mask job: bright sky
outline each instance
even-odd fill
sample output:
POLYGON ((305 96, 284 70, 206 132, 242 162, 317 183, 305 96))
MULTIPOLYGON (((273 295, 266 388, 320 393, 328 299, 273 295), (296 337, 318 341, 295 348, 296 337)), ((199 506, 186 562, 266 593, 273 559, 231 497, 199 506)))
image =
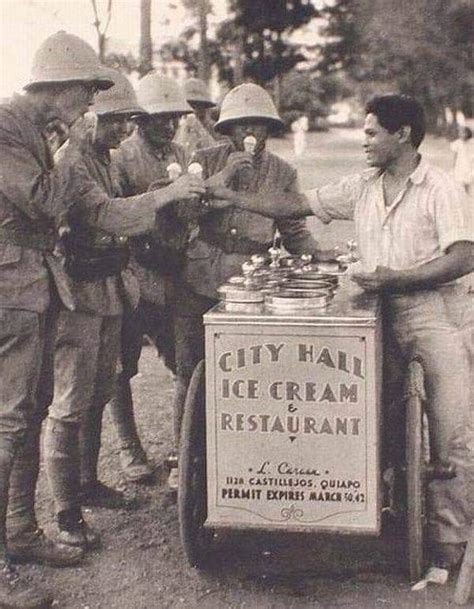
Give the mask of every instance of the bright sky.
MULTIPOLYGON (((10 96, 14 91, 19 91, 29 78, 29 72, 34 52, 45 38, 61 29, 80 36, 97 49, 96 31, 93 25, 94 17, 91 0, 0 0, 0 97, 10 96)), ((125 46, 135 51, 138 47, 140 20, 140 0, 113 0, 112 20, 107 33, 111 38, 124 40, 125 46)), ((168 38, 176 37, 188 22, 180 0, 152 0, 152 36, 157 46, 168 38)), ((219 20, 225 17, 226 0, 213 0, 215 16, 210 21, 219 20)), ((100 18, 104 17, 108 0, 97 0, 100 18)))

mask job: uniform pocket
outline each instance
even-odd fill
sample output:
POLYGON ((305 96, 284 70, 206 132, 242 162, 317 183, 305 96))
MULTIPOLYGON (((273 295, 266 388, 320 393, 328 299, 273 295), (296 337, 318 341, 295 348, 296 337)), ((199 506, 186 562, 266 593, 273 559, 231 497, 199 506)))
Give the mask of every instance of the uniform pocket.
POLYGON ((214 248, 209 244, 199 239, 196 239, 190 243, 188 248, 186 252, 186 257, 192 260, 207 259, 211 257, 214 248))
POLYGON ((22 247, 12 244, 0 244, 0 267, 6 266, 12 264, 18 263, 21 259, 22 251, 22 247))

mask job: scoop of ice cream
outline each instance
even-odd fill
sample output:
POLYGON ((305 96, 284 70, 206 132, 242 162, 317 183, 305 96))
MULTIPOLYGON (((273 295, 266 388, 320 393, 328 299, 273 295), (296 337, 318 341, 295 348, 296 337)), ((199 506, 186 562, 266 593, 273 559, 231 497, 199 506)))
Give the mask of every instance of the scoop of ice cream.
POLYGON ((244 138, 243 142, 244 148, 245 151, 251 154, 254 154, 256 148, 257 142, 256 138, 252 135, 249 135, 244 138))
POLYGON ((189 165, 188 169, 188 173, 195 176, 202 178, 203 172, 203 168, 201 164, 197 162, 194 162, 189 165))
POLYGON ((181 175, 182 171, 182 169, 180 165, 176 162, 173 162, 168 165, 166 169, 167 169, 168 176, 170 180, 175 180, 181 175))

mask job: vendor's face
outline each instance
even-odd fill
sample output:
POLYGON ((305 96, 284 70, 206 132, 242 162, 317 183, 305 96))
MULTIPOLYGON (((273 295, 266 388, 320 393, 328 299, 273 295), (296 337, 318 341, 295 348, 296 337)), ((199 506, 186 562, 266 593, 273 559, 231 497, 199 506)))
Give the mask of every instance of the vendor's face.
POLYGON ((120 144, 128 135, 128 120, 127 116, 121 115, 112 115, 99 116, 98 120, 95 143, 104 148, 111 149, 118 148, 120 144))
POLYGON ((232 124, 229 128, 229 135, 236 149, 242 151, 244 150, 244 141, 245 137, 252 135, 256 138, 257 142, 256 150, 261 150, 263 147, 268 136, 268 125, 265 121, 261 121, 254 119, 250 119, 246 121, 239 121, 238 123, 232 124))
POLYGON ((158 146, 169 143, 174 139, 179 125, 180 116, 175 114, 163 114, 149 115, 139 123, 144 130, 147 138, 150 142, 158 146))
POLYGON ((385 168, 395 161, 396 161, 400 154, 400 141, 398 132, 391 134, 385 128, 380 125, 377 117, 373 114, 368 114, 365 119, 364 130, 365 137, 363 146, 366 156, 366 162, 371 167, 385 168))

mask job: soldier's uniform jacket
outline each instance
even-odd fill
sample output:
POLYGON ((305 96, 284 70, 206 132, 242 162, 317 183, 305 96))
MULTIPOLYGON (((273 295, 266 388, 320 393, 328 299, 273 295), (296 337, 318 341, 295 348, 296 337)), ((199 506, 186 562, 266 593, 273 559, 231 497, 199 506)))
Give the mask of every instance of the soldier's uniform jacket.
MULTIPOLYGON (((151 185, 155 188, 164 187, 170 183, 167 168, 173 162, 177 162, 185 173, 187 164, 187 157, 182 147, 172 143, 165 149, 158 149, 150 144, 138 129, 111 154, 118 174, 121 189, 125 197, 147 192, 151 185)), ((178 215, 177 206, 170 204, 156 214, 156 223, 147 238, 140 238, 131 240, 132 259, 130 265, 139 281, 141 295, 145 300, 161 305, 165 303, 171 292, 173 279, 172 273, 166 273, 157 265, 146 265, 140 264, 142 250, 152 244, 165 247, 172 259, 176 251, 176 256, 186 248, 189 233, 187 223, 178 215)))
POLYGON ((15 96, 9 104, 0 106, 0 304, 2 308, 23 309, 40 313, 46 310, 49 303, 52 275, 65 306, 72 308, 73 304, 65 287, 65 274, 60 263, 52 254, 55 244, 55 228, 64 218, 72 182, 70 168, 66 163, 59 172, 55 167, 48 147, 41 130, 54 115, 52 108, 36 108, 27 98, 15 96))
MULTIPOLYGON (((304 220, 285 219, 276 221, 256 213, 231 206, 221 210, 213 210, 199 218, 199 235, 188 247, 184 277, 197 293, 213 298, 217 297, 216 289, 231 276, 241 274, 241 265, 251 254, 264 253, 271 247, 277 228, 281 235, 283 244, 290 253, 299 254, 306 253, 313 254, 317 249, 317 245, 307 228, 304 220)), ((273 192, 296 191, 298 187, 296 170, 276 156, 265 150, 255 160, 253 171, 243 170, 236 175, 231 186, 232 190, 264 193, 271 197, 273 192)), ((234 149, 231 143, 228 143, 196 152, 194 159, 203 166, 203 174, 206 178, 222 170, 225 166, 229 155, 234 149)))
POLYGON ((191 114, 182 118, 177 132, 174 141, 185 149, 189 156, 197 150, 211 147, 216 145, 216 140, 208 129, 195 115, 191 114))
MULTIPOLYGON (((82 242, 103 251, 106 256, 108 251, 128 250, 126 235, 134 234, 140 226, 135 224, 137 210, 134 201, 121 199, 121 193, 118 177, 111 163, 109 151, 100 153, 91 146, 85 151, 83 151, 75 166, 75 175, 80 181, 81 187, 74 196, 74 203, 69 214, 69 221, 72 236, 77 235, 82 242), (123 224, 116 218, 103 217, 99 228, 91 224, 91 214, 94 215, 94 205, 101 206, 104 195, 119 204, 123 224)), ((119 272, 88 280, 78 280, 68 277, 68 282, 75 310, 93 313, 103 316, 121 315, 126 306, 135 307, 138 302, 138 283, 129 269, 125 268, 119 272)), ((59 166, 68 155, 67 150, 59 161, 59 166)))

